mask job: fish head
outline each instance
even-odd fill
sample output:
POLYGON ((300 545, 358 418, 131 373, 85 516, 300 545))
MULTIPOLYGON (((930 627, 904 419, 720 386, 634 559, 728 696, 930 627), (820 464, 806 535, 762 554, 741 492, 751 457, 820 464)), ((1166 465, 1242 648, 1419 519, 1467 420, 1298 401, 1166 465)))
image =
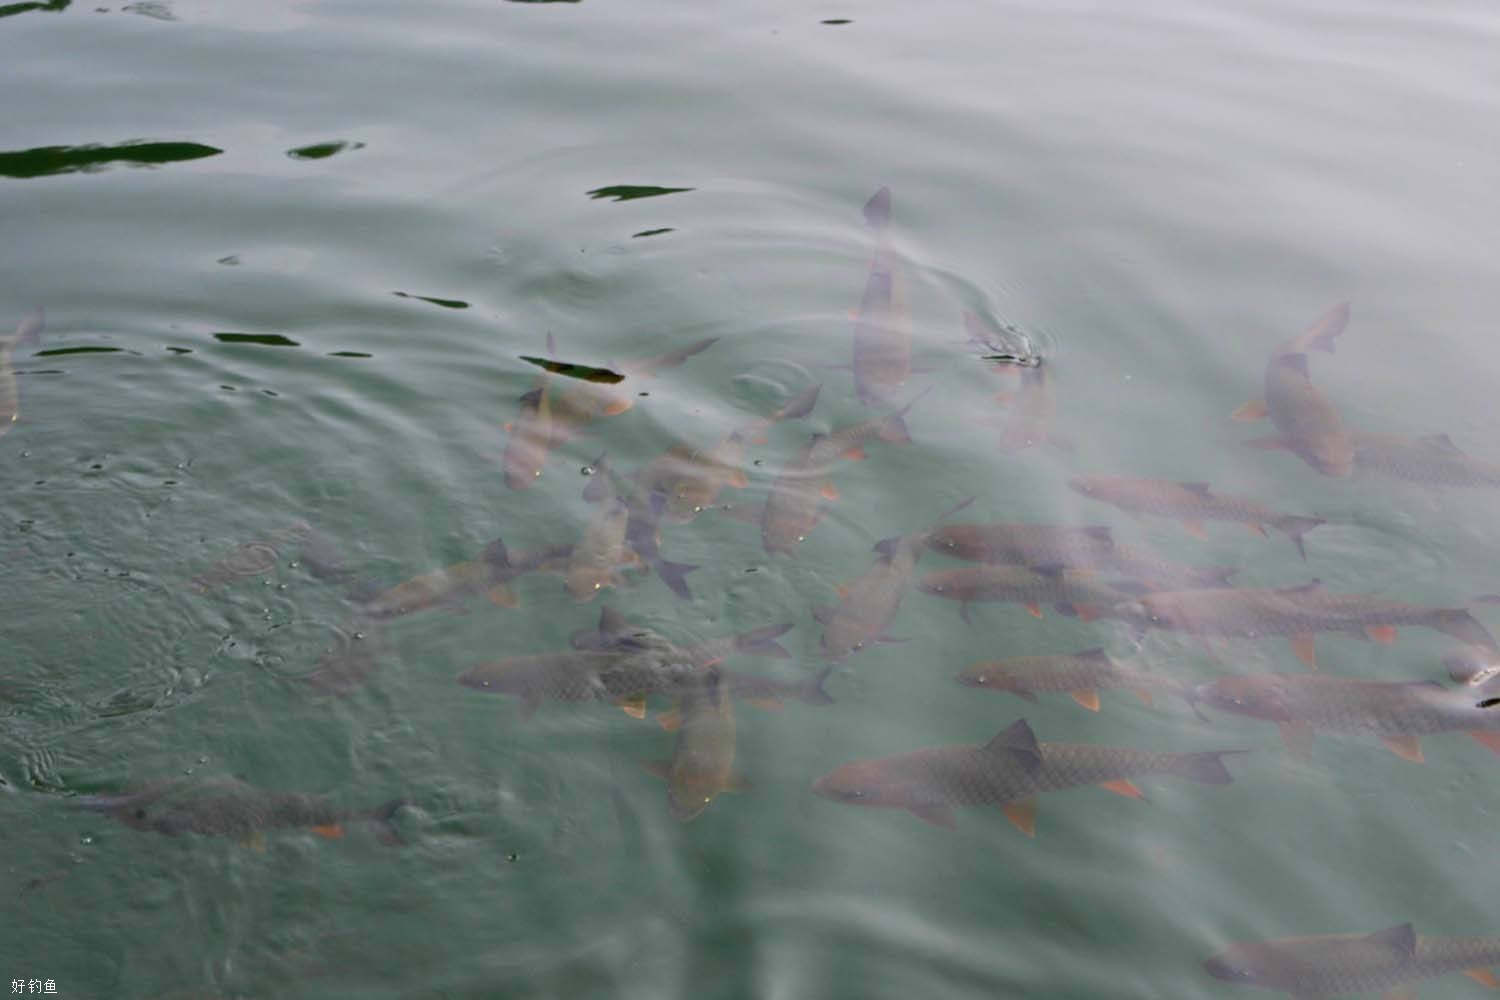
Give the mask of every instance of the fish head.
POLYGON ((975 525, 949 525, 936 528, 927 533, 925 540, 928 547, 936 551, 944 552, 957 558, 973 560, 985 558, 988 549, 975 525))
POLYGON ((1190 688, 1188 699, 1191 704, 1206 704, 1223 711, 1274 722, 1293 721, 1292 694, 1285 679, 1278 675, 1240 675, 1227 677, 1190 688))
POLYGON ((919 783, 892 771, 883 760, 860 760, 843 765, 815 780, 811 787, 814 794, 831 801, 857 806, 907 808, 911 803, 921 801, 919 783))
POLYGON ((1264 944, 1244 944, 1232 946, 1211 956, 1204 961, 1204 969, 1214 978, 1243 985, 1276 988, 1274 982, 1278 977, 1274 973, 1279 966, 1274 953, 1269 951, 1264 944))
POLYGON ((152 789, 138 794, 85 796, 79 801, 84 807, 99 812, 128 827, 145 832, 154 832, 173 836, 190 831, 193 827, 192 815, 182 809, 182 803, 166 801, 152 789))
POLYGON ((1004 673, 1000 663, 976 663, 954 676, 959 684, 967 687, 1006 691, 1020 691, 1013 678, 1004 673))
POLYGON ((1118 602, 1111 607, 1109 616, 1130 626, 1139 631, 1155 627, 1167 627, 1167 617, 1162 609, 1148 597, 1118 602))
POLYGON ((582 603, 592 600, 602 588, 612 582, 613 574, 595 567, 579 567, 569 571, 565 578, 565 590, 577 602, 582 603))
POLYGON ((1342 434, 1328 434, 1317 436, 1308 441, 1304 457, 1323 475, 1335 478, 1348 478, 1353 474, 1355 451, 1347 437, 1342 434))
POLYGON ((935 571, 925 575, 917 580, 914 585, 919 592, 931 595, 957 598, 961 597, 961 577, 957 576, 955 571, 935 571))

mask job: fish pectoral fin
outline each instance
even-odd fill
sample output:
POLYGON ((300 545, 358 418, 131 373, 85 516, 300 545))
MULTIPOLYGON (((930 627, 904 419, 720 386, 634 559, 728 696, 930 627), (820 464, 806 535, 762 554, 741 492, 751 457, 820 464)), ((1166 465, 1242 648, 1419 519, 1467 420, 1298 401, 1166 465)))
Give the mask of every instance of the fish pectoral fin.
POLYGON ((725 779, 723 791, 740 793, 750 791, 753 787, 752 782, 741 773, 736 771, 730 771, 725 779))
POLYGON ((519 599, 513 588, 508 584, 502 584, 488 590, 485 595, 491 603, 499 607, 508 608, 518 607, 520 603, 519 599))
POLYGON ((774 697, 757 697, 745 699, 746 703, 750 705, 765 711, 778 711, 784 709, 784 703, 781 699, 774 697))
POLYGON ((1033 617, 1039 619, 1043 618, 1043 612, 1039 602, 1032 601, 1024 603, 1025 610, 1033 617))
POLYGON ((735 469, 730 474, 728 480, 729 485, 735 488, 743 489, 748 487, 749 481, 745 472, 741 469, 735 469))
POLYGON ((820 605, 812 608, 812 614, 815 620, 820 624, 826 625, 833 619, 839 608, 827 605, 820 605))
POLYGON ((1114 781, 1102 782, 1099 787, 1119 795, 1130 798, 1144 800, 1146 796, 1135 784, 1127 779, 1119 779, 1114 781))
POLYGON ((258 853, 264 853, 266 850, 266 838, 264 832, 257 830, 249 833, 242 837, 240 841, 241 845, 258 853))
POLYGON ((1090 689, 1079 689, 1069 692, 1070 697, 1079 705, 1091 711, 1100 712, 1100 699, 1097 691, 1090 689))
POLYGON ((666 759, 659 760, 646 760, 641 762, 641 766, 649 773, 661 779, 670 781, 671 773, 671 761, 666 759))
POLYGON ((1235 410, 1231 415, 1231 419, 1237 422, 1251 422, 1266 419, 1269 415, 1268 406, 1264 400, 1256 400, 1246 403, 1235 410))
POLYGON ((1284 744, 1291 755, 1300 761, 1310 760, 1314 733, 1312 726, 1306 723, 1281 723, 1278 728, 1284 744))
POLYGON ((1202 521, 1194 519, 1182 520, 1182 525, 1185 531, 1191 536, 1200 540, 1208 540, 1208 535, 1206 529, 1202 521))
POLYGON ((1500 756, 1500 732, 1486 731, 1471 731, 1468 735, 1481 745, 1489 749, 1496 754, 1500 756))
POLYGON ((656 720, 660 727, 667 732, 675 732, 682 726, 683 714, 679 708, 674 708, 667 711, 658 713, 656 720))
POLYGON ((344 827, 340 824, 332 824, 320 825, 311 827, 311 832, 320 837, 327 839, 342 839, 345 834, 344 827))
POLYGON ((1132 691, 1144 706, 1151 707, 1155 703, 1151 692, 1143 688, 1137 688, 1132 691))
POLYGON ((867 459, 868 455, 863 446, 864 445, 855 445, 841 453, 841 457, 853 461, 861 461, 867 459))
POLYGON ((1266 528, 1263 524, 1253 522, 1248 524, 1249 529, 1262 537, 1269 537, 1269 534, 1266 528))
POLYGON ((1478 967, 1464 970, 1464 974, 1473 980, 1491 989, 1500 989, 1500 982, 1488 968, 1478 967))
POLYGON ((647 714, 647 705, 645 696, 637 694, 620 699, 616 703, 626 714, 636 719, 644 719, 647 714))
POLYGON ((1037 805, 1036 797, 1005 803, 1001 808, 1007 819, 1019 830, 1028 837, 1036 837, 1035 829, 1037 805))
POLYGON ((840 494, 835 485, 831 482, 825 482, 820 488, 819 492, 821 497, 830 501, 836 501, 840 499, 840 494))
POLYGON ((957 830, 957 824, 956 817, 950 805, 942 803, 923 806, 916 806, 909 808, 909 812, 919 819, 929 824, 949 830, 957 830))
POLYGON ((1414 735, 1405 735, 1403 736, 1387 736, 1381 738, 1381 742, 1391 751, 1404 759, 1416 763, 1424 763, 1424 757, 1419 738, 1414 735))
POLYGON ((1363 633, 1370 639, 1382 645, 1391 645, 1396 641, 1398 630, 1396 626, 1386 625, 1382 626, 1366 626, 1363 633))
POLYGON ((1292 636, 1289 640, 1293 651, 1297 658, 1312 670, 1317 670, 1317 661, 1314 636, 1310 635, 1292 636))

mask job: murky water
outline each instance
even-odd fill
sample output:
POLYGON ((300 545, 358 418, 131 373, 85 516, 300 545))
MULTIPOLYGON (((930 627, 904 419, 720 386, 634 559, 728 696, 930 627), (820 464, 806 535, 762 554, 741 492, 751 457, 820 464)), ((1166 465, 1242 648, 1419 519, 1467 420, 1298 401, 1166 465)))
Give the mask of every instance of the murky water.
MULTIPOLYGON (((40 342, 13 350, 20 415, 0 441, 4 646, 0 667, 0 979, 54 980, 59 996, 1236 997, 1202 962, 1229 942, 1414 925, 1422 935, 1500 934, 1493 846, 1500 760, 1457 732, 1424 739, 1421 766, 1386 751, 1374 737, 1319 734, 1307 761, 1286 753, 1273 725, 1158 694, 1103 690, 1097 715, 1056 692, 1030 702, 953 679, 974 662, 1102 648, 1161 679, 1199 685, 1230 673, 1307 672, 1286 642, 1133 631, 1086 597, 1062 601, 958 604, 911 586, 912 578, 971 565, 932 551, 864 606, 896 607, 825 678, 832 704, 732 705, 733 791, 684 824, 645 762, 671 759, 679 739, 653 722, 679 693, 702 733, 704 689, 652 691, 645 722, 602 700, 539 703, 454 681, 477 664, 563 650, 609 606, 708 675, 774 677, 806 695, 828 661, 824 610, 882 557, 872 546, 949 521, 1093 524, 1162 561, 1235 569, 1243 589, 1307 584, 1473 613, 1500 628, 1500 610, 1470 600, 1500 590, 1500 492, 1405 481, 1367 463, 1350 478, 1327 478, 1229 415, 1263 393, 1267 357, 1341 300, 1353 305, 1335 355, 1311 351, 1310 380, 1354 434, 1445 435, 1476 461, 1500 461, 1496 168, 1500 16, 1486 3, 1014 4, 982 6, 601 3, 63 3, 0 5, 8 100, 0 162, 0 329, 45 306, 40 342), (1038 740, 1180 752, 1238 749, 1229 786, 1138 775, 1139 802, 1091 788, 1043 794, 1030 840, 994 804, 917 817, 813 795, 812 781, 849 761, 985 741, 1024 716, 1038 740), (725 465, 718 510, 662 526, 656 559, 691 566, 683 601, 650 569, 614 566, 570 597, 549 547, 580 545, 600 511, 582 492, 680 445, 706 450, 821 383, 815 409, 777 422, 725 465), (1094 474, 1197 482, 1325 523, 1306 533, 1306 562, 1283 535, 1210 519, 1199 541, 1174 518, 1132 515, 1067 486, 1094 474), (168 810, 164 835, 113 822, 91 800, 177 777, 256 805, 217 837, 168 810), (858 313, 894 287, 909 303, 912 359, 867 406, 850 369, 858 313), (569 431, 523 491, 506 486, 506 449, 540 399, 569 431), (901 433, 778 481, 811 438, 881 417, 913 401, 901 433), (380 620, 357 601, 423 573, 468 562, 456 598, 380 620), (790 555, 767 555, 755 509, 770 492, 824 513, 790 555), (784 623, 787 658, 692 653, 695 644, 784 623), (256 833, 282 813, 254 789, 315 794, 349 814, 256 833), (966 335, 965 311, 1004 348, 1043 358, 1024 384, 966 335), (615 386, 544 374, 550 334, 557 359, 625 374, 615 386), (634 364, 708 339, 711 347, 649 375, 634 364), (363 813, 398 798, 393 848, 363 813), (872 229, 861 210, 881 186, 891 191, 889 224, 872 229), (557 400, 569 391, 600 410, 585 426, 557 400)), ((1405 625, 1390 645, 1334 630, 1316 638, 1320 675, 1445 683, 1451 636, 1405 625)), ((1457 975, 1422 984, 1424 998, 1479 995, 1457 975)))

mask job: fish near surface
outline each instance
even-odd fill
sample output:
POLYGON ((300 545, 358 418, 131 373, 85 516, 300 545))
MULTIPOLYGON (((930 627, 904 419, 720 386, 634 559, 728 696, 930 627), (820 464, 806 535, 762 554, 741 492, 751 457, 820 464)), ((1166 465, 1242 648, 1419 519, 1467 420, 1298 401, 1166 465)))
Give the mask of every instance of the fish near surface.
POLYGON ((388 648, 385 632, 385 623, 379 620, 354 617, 336 627, 334 641, 322 651, 312 670, 293 678, 293 682, 317 694, 348 698, 361 689, 378 667, 388 648))
POLYGON ((648 770, 667 781, 670 814, 680 822, 687 822, 697 817, 720 793, 749 790, 750 783, 735 770, 736 726, 731 694, 721 671, 716 667, 709 667, 679 694, 682 719, 672 757, 668 760, 647 763, 648 770))
POLYGON ((1154 586, 1223 586, 1236 570, 1231 567, 1192 567, 1170 562, 1143 549, 1115 543, 1110 528, 1100 525, 1063 525, 1011 522, 941 526, 930 533, 929 547, 961 559, 991 563, 1006 563, 1026 566, 1111 571, 1129 579, 1147 581, 1154 586))
POLYGON ((1378 737, 1389 749, 1406 759, 1421 763, 1423 757, 1419 741, 1422 736, 1448 732, 1465 732, 1482 745, 1500 754, 1500 707, 1481 707, 1487 699, 1473 689, 1450 689, 1433 682, 1383 682, 1340 677, 1275 673, 1235 675, 1197 686, 1188 692, 1189 702, 1277 724, 1287 748, 1300 758, 1307 758, 1315 730, 1378 737))
MULTIPOLYGON (((534 383, 531 389, 520 397, 520 408, 516 418, 505 426, 509 434, 502 460, 504 479, 508 487, 513 490, 528 489, 541 474, 553 445, 553 424, 552 373, 544 369, 534 383)), ((548 354, 555 354, 555 344, 552 334, 547 334, 548 354)))
POLYGON ((1109 657, 1103 649, 1097 648, 1074 654, 1019 656, 971 665, 956 676, 958 683, 967 687, 1011 693, 1034 703, 1037 693, 1067 693, 1082 707, 1098 712, 1100 707, 1098 691, 1108 689, 1130 689, 1147 706, 1153 703, 1152 689, 1164 688, 1181 693, 1185 688, 1176 682, 1121 665, 1109 657))
MULTIPOLYGON (((1015 452, 1040 444, 1052 444, 1069 451, 1071 444, 1053 431, 1057 408, 1056 394, 1052 364, 1027 348, 1024 352, 1005 355, 1008 360, 992 369, 998 374, 1014 374, 1019 386, 1012 392, 1002 393, 997 397, 1012 407, 1012 412, 1000 434, 999 443, 1001 452, 1015 452)), ((973 312, 965 311, 964 318, 968 339, 972 342, 992 347, 1005 336, 1002 332, 973 312)))
POLYGON ((1264 536, 1266 524, 1286 534, 1305 558, 1303 534, 1326 522, 1318 518, 1282 514, 1244 497, 1214 493, 1208 483, 1107 476, 1090 476, 1072 480, 1068 485, 1076 492, 1135 514, 1150 514, 1178 519, 1193 537, 1205 538, 1204 521, 1242 522, 1264 536))
POLYGON ((456 608, 469 597, 483 593, 498 607, 518 607, 519 600, 511 583, 528 572, 562 572, 567 565, 572 553, 572 546, 553 546, 517 553, 513 558, 500 539, 496 539, 485 548, 478 558, 459 563, 415 577, 379 593, 362 603, 361 613, 371 618, 389 619, 437 607, 456 608))
POLYGON ((1276 588, 1210 589, 1154 592, 1113 608, 1110 615, 1139 629, 1160 628, 1204 636, 1248 638, 1282 637, 1290 639, 1299 658, 1310 667, 1317 667, 1312 638, 1319 632, 1344 632, 1387 644, 1395 640, 1397 625, 1420 625, 1442 632, 1470 645, 1499 649, 1493 636, 1465 609, 1441 609, 1409 604, 1369 595, 1331 593, 1317 580, 1304 585, 1276 588))
POLYGON ((984 744, 932 747, 884 758, 857 761, 837 768, 813 782, 812 791, 822 797, 845 804, 906 810, 925 822, 948 829, 956 829, 955 807, 998 805, 1012 823, 1029 836, 1034 836, 1037 794, 1093 784, 1132 798, 1144 797, 1130 779, 1153 774, 1171 775, 1208 784, 1228 784, 1233 780, 1221 758, 1236 751, 1172 753, 1103 746, 1038 742, 1029 724, 1021 718, 984 744))
POLYGON ((1500 464, 1475 459, 1460 449, 1446 433, 1410 439, 1386 435, 1355 434, 1354 439, 1354 462, 1356 471, 1377 473, 1412 482, 1438 486, 1471 487, 1500 487, 1500 464))
MULTIPOLYGON (((572 440, 593 420, 620 414, 633 407, 633 393, 617 386, 584 380, 570 379, 564 386, 560 384, 552 394, 550 447, 554 449, 572 440)), ((688 359, 713 345, 718 337, 697 341, 683 348, 646 358, 618 364, 619 370, 629 376, 653 376, 660 371, 680 366, 688 359)))
POLYGON ((283 529, 277 529, 241 545, 189 581, 187 589, 203 596, 221 587, 249 577, 261 576, 273 570, 282 552, 303 542, 313 534, 313 529, 305 522, 299 521, 283 529))
POLYGON ((8 432, 19 419, 19 384, 13 367, 15 351, 37 346, 45 325, 44 311, 39 306, 22 319, 12 335, 0 342, 0 437, 8 432))
POLYGON ((864 205, 864 216, 874 235, 875 247, 869 273, 855 322, 852 365, 857 398, 867 406, 891 406, 893 394, 903 387, 911 372, 912 331, 910 315, 899 258, 890 241, 891 191, 883 186, 864 205))
POLYGON ((137 830, 171 836, 193 833, 205 836, 228 836, 254 843, 268 830, 304 827, 325 838, 343 837, 343 824, 352 819, 369 819, 380 841, 390 847, 404 843, 389 822, 407 800, 395 798, 371 810, 348 810, 335 806, 320 796, 260 789, 234 777, 203 779, 172 779, 155 782, 126 794, 81 796, 77 803, 137 830))
POLYGON ((1461 971, 1480 983, 1495 989, 1496 980, 1487 967, 1500 962, 1500 938, 1417 936, 1410 922, 1370 934, 1303 936, 1232 945, 1205 960, 1204 969, 1215 979, 1287 994, 1297 1000, 1382 992, 1389 998, 1414 996, 1403 987, 1422 980, 1461 971))
POLYGON ((628 514, 625 531, 625 541, 629 554, 633 554, 642 563, 651 568, 679 600, 692 600, 693 596, 686 580, 687 574, 699 568, 696 564, 677 563, 665 559, 660 552, 661 523, 667 510, 668 502, 666 495, 657 489, 647 493, 637 489, 627 500, 628 514))
POLYGON ((1349 303, 1341 303, 1324 316, 1306 332, 1282 345, 1269 359, 1265 373, 1265 394, 1263 400, 1249 403, 1235 411, 1233 418, 1239 421, 1252 421, 1270 417, 1277 430, 1277 435, 1246 443, 1253 447, 1290 450, 1321 474, 1344 479, 1353 473, 1354 445, 1336 408, 1312 382, 1309 374, 1307 351, 1318 348, 1333 354, 1335 340, 1348 323, 1349 303))
POLYGON ((1041 569, 1009 564, 986 564, 981 566, 931 572, 917 580, 916 589, 923 593, 961 602, 961 617, 969 621, 969 604, 975 601, 1020 602, 1033 617, 1042 618, 1042 604, 1051 603, 1063 614, 1075 614, 1085 621, 1092 621, 1136 591, 1137 585, 1103 582, 1092 570, 1041 569))
MULTIPOLYGON (((582 538, 574 546, 565 571, 565 589, 576 602, 590 601, 604 586, 618 586, 621 582, 617 568, 628 558, 627 529, 631 515, 630 504, 610 488, 608 467, 602 455, 595 463, 597 483, 604 485, 602 505, 587 524, 582 538)), ((595 483, 591 483, 585 496, 593 492, 595 483)))

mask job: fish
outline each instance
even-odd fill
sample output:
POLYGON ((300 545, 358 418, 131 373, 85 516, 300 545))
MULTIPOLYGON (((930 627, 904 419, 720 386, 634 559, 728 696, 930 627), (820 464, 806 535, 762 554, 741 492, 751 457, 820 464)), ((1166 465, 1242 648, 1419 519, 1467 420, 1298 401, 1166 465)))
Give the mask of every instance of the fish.
POLYGON ((419 575, 374 595, 360 604, 363 615, 376 619, 390 619, 434 608, 458 609, 470 596, 484 594, 496 607, 519 607, 519 601, 512 584, 524 574, 532 572, 563 572, 573 552, 572 545, 548 546, 515 554, 510 554, 500 538, 489 543, 477 558, 419 575))
POLYGON ((457 683, 475 690, 515 696, 521 700, 521 720, 529 720, 545 699, 570 702, 601 700, 613 703, 638 719, 646 716, 646 698, 655 695, 675 697, 705 669, 736 653, 789 659, 791 654, 774 640, 792 628, 790 623, 762 627, 730 636, 679 646, 649 629, 629 628, 618 614, 607 605, 601 613, 601 625, 596 635, 574 633, 574 648, 563 652, 523 655, 473 666, 457 676, 457 683))
POLYGON ((1033 617, 1042 618, 1042 603, 1052 603, 1060 613, 1077 616, 1085 621, 1092 621, 1140 589, 1140 585, 1127 581, 1104 582, 1095 571, 1045 567, 1030 567, 1007 564, 985 564, 980 566, 930 572, 917 581, 915 589, 927 594, 961 602, 960 613, 965 621, 969 621, 969 604, 977 600, 1022 603, 1033 617))
POLYGON ((335 638, 320 654, 312 670, 293 678, 292 682, 317 694, 343 698, 351 696, 361 689, 378 667, 381 660, 389 649, 383 621, 356 616, 342 622, 335 630, 335 638))
POLYGON ((863 214, 875 237, 875 248, 854 326, 852 368, 857 399, 869 406, 888 406, 911 374, 912 333, 910 312, 899 258, 890 240, 891 194, 889 187, 882 187, 865 204, 863 214))
POLYGON ((629 549, 643 564, 651 568, 674 595, 681 600, 692 600, 693 596, 686 582, 687 574, 699 568, 699 565, 671 562, 660 554, 660 528, 669 503, 666 494, 654 489, 649 494, 635 493, 628 501, 629 514, 626 526, 626 542, 629 549))
MULTIPOLYGON (((820 648, 825 659, 837 663, 875 642, 901 642, 905 640, 889 636, 887 629, 897 612, 917 563, 928 546, 932 528, 924 531, 880 540, 873 547, 878 556, 872 566, 853 582, 839 588, 840 604, 813 608, 814 619, 824 626, 820 648)), ((946 512, 944 518, 970 505, 975 498, 970 497, 946 512)))
POLYGON ((38 307, 21 319, 12 335, 0 342, 0 437, 8 432, 19 419, 19 384, 13 366, 15 352, 37 346, 45 326, 45 315, 42 308, 38 307))
POLYGON ((1279 513, 1251 499, 1234 495, 1214 493, 1208 483, 1111 476, 1091 476, 1072 479, 1068 485, 1076 492, 1135 514, 1149 514, 1174 518, 1180 520, 1188 534, 1206 540, 1205 520, 1243 523, 1264 537, 1267 525, 1287 535, 1293 542, 1302 558, 1306 558, 1303 535, 1326 522, 1320 518, 1279 513))
POLYGON ((666 518, 675 523, 686 523, 695 519, 700 513, 713 507, 723 490, 730 487, 745 488, 748 484, 744 468, 747 444, 764 443, 769 427, 781 420, 805 418, 814 409, 821 384, 801 392, 772 414, 755 420, 733 431, 717 444, 707 449, 700 449, 684 444, 676 445, 635 472, 634 479, 646 491, 661 491, 667 498, 666 518))
POLYGON ((1500 710, 1484 706, 1483 693, 1466 688, 1451 689, 1432 681, 1392 682, 1316 675, 1271 673, 1234 675, 1196 686, 1188 691, 1188 702, 1277 724, 1287 748, 1300 759, 1309 756, 1314 731, 1373 736, 1381 740, 1388 749, 1407 760, 1420 763, 1424 760, 1420 740, 1423 736, 1447 732, 1465 732, 1482 745, 1500 755, 1500 710))
POLYGON ((603 585, 618 585, 618 576, 612 568, 626 561, 653 569, 666 586, 681 600, 693 599, 685 577, 699 566, 668 561, 660 553, 660 529, 667 507, 667 497, 659 490, 648 491, 617 479, 605 455, 594 461, 595 476, 583 494, 588 503, 606 503, 588 525, 583 542, 576 546, 567 571, 567 588, 577 601, 588 601, 603 585))
POLYGON ((679 822, 688 822, 700 815, 719 793, 749 791, 750 782, 734 768, 736 745, 736 726, 732 699, 726 682, 717 667, 709 667, 680 692, 682 720, 672 758, 665 760, 644 762, 647 770, 668 782, 668 800, 670 815, 679 822))
POLYGON ((1285 343, 1272 354, 1266 367, 1264 399, 1250 402, 1236 410, 1232 416, 1235 421, 1254 421, 1270 417, 1278 432, 1274 435, 1245 443, 1250 447, 1289 450, 1322 474, 1337 478, 1347 478, 1353 473, 1355 446, 1336 408, 1310 380, 1307 351, 1318 348, 1333 354, 1335 340, 1343 331, 1349 319, 1349 305, 1346 301, 1334 307, 1303 334, 1285 343))
POLYGON ((1225 785, 1234 780, 1221 758, 1245 751, 1229 750, 1176 753, 1090 745, 1039 742, 1026 719, 1017 720, 986 743, 926 748, 885 758, 856 761, 834 769, 813 782, 812 791, 823 798, 850 805, 903 809, 925 822, 951 831, 958 827, 954 807, 998 805, 1012 824, 1028 836, 1035 836, 1036 797, 1041 793, 1094 784, 1130 798, 1144 797, 1131 778, 1154 774, 1170 775, 1206 784, 1225 785))
POLYGON ((1397 625, 1424 626, 1447 634, 1467 644, 1500 650, 1491 634, 1465 608, 1438 609, 1367 595, 1331 593, 1316 579, 1306 584, 1279 588, 1211 589, 1154 592, 1115 607, 1109 614, 1139 630, 1154 628, 1180 631, 1196 635, 1248 638, 1284 637, 1290 639, 1297 657, 1316 670, 1315 633, 1337 631, 1387 644, 1395 642, 1397 625))
POLYGON ((313 528, 306 521, 297 521, 285 528, 273 530, 260 537, 239 545, 230 553, 190 580, 187 586, 192 593, 206 595, 224 586, 246 578, 262 576, 274 569, 283 551, 304 544, 311 538, 315 537, 313 528))
POLYGON ((934 529, 929 536, 929 547, 960 559, 992 563, 1007 563, 1030 566, 1050 566, 1115 572, 1128 579, 1146 581, 1156 587, 1225 586, 1236 571, 1234 567, 1192 567, 1171 562, 1143 549, 1115 542, 1110 527, 1099 525, 1061 525, 1009 522, 995 523, 948 525, 934 529))
POLYGON ((391 821, 409 801, 399 797, 367 811, 339 808, 320 796, 262 789, 235 777, 210 778, 175 778, 156 781, 124 794, 85 795, 74 800, 79 806, 102 814, 133 829, 170 836, 186 834, 232 837, 253 846, 262 846, 266 831, 290 828, 306 828, 323 838, 336 839, 345 836, 344 824, 353 818, 369 821, 379 841, 389 847, 405 844, 391 821))
POLYGON ((921 393, 903 407, 885 416, 856 424, 825 434, 815 434, 786 465, 771 485, 760 514, 763 548, 768 554, 790 554, 822 519, 825 501, 837 500, 838 493, 830 478, 831 469, 838 459, 861 460, 867 457, 863 447, 871 440, 878 439, 894 445, 909 445, 912 440, 904 417, 920 398, 921 393))
POLYGON ((1358 434, 1354 435, 1354 467, 1357 472, 1372 472, 1408 481, 1436 486, 1471 487, 1500 487, 1500 463, 1487 462, 1472 457, 1460 449, 1447 434, 1435 434, 1410 439, 1391 435, 1358 434))
POLYGON ((1181 684, 1121 664, 1110 658, 1101 647, 1069 655, 1047 655, 1015 656, 1000 660, 973 664, 955 676, 958 683, 967 687, 1012 693, 1029 702, 1035 702, 1037 693, 1065 692, 1080 706, 1095 712, 1100 710, 1099 691, 1107 689, 1130 689, 1147 707, 1153 704, 1153 689, 1164 688, 1181 693, 1186 690, 1181 684))
POLYGON ((1489 967, 1500 962, 1500 938, 1418 936, 1409 922, 1368 934, 1328 934, 1284 938, 1233 945, 1205 959, 1203 968, 1215 979, 1287 994, 1297 1000, 1380 992, 1389 1000, 1414 997, 1407 984, 1460 971, 1486 987, 1500 988, 1489 967))
MULTIPOLYGON (((1024 362, 999 365, 993 370, 998 373, 1014 373, 1019 383, 1016 391, 1000 394, 996 400, 1012 406, 1013 410, 1000 434, 999 443, 1001 452, 1015 452, 1040 444, 1049 444, 1071 451, 1071 444, 1053 431, 1057 405, 1052 363, 1029 351, 1023 355, 1024 362)), ((1002 332, 973 312, 967 311, 963 314, 969 341, 992 346, 1003 336, 1002 332)))
MULTIPOLYGON (((545 368, 531 388, 519 398, 520 409, 515 420, 504 426, 509 435, 502 459, 504 479, 509 489, 516 490, 528 489, 540 475, 552 448, 553 426, 551 387, 552 373, 545 368)), ((555 341, 550 332, 547 336, 547 352, 555 357, 555 341)))

